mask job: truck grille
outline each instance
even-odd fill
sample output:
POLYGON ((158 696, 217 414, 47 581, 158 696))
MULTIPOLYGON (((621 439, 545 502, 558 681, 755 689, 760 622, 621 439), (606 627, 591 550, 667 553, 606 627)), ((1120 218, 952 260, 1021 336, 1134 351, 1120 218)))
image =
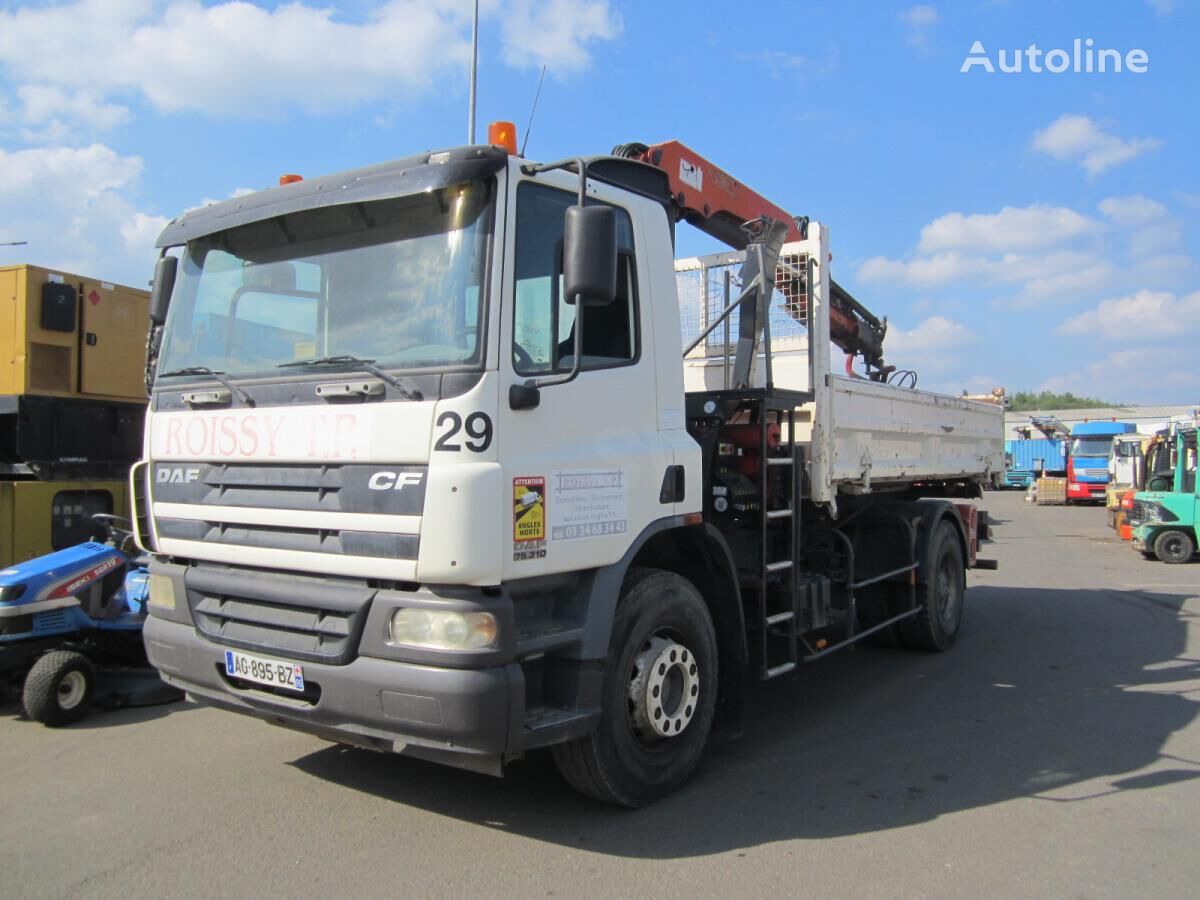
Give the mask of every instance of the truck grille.
POLYGON ((205 637, 224 646, 281 655, 291 659, 337 665, 349 663, 354 658, 374 590, 358 583, 316 578, 204 566, 189 568, 185 579, 188 602, 196 628, 205 637))
POLYGON ((267 465, 158 462, 153 465, 151 490, 155 529, 158 538, 282 550, 416 561, 419 551, 419 519, 423 511, 427 466, 335 465, 267 465), (360 526, 355 515, 372 516, 374 521, 360 526), (398 525, 402 516, 407 518, 409 525, 398 525))

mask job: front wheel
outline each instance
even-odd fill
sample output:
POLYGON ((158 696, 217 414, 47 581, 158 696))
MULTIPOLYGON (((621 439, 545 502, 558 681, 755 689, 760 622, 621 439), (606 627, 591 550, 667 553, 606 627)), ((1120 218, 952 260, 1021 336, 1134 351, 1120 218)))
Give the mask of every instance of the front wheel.
POLYGON ((627 576, 616 613, 602 689, 601 715, 595 734, 553 747, 554 760, 565 779, 577 790, 600 801, 630 807, 642 807, 681 787, 698 765, 712 727, 717 697, 717 642, 712 620, 700 594, 690 582, 675 573, 652 569, 636 569, 627 576))
POLYGON ((1196 549, 1190 536, 1181 531, 1169 530, 1159 534, 1155 540, 1153 547, 1155 556, 1164 563, 1179 564, 1189 562, 1196 549))
POLYGON ((39 658, 26 677, 22 696, 25 712, 34 720, 49 726, 61 726, 77 722, 87 713, 96 680, 96 672, 92 663, 85 655, 72 651, 52 651, 39 658))
POLYGON ((946 650, 953 642, 959 630, 963 613, 965 590, 965 570, 962 548, 957 531, 949 521, 942 520, 936 527, 929 545, 924 567, 924 584, 918 589, 918 603, 920 612, 900 623, 900 634, 906 646, 915 649, 938 651, 946 650))

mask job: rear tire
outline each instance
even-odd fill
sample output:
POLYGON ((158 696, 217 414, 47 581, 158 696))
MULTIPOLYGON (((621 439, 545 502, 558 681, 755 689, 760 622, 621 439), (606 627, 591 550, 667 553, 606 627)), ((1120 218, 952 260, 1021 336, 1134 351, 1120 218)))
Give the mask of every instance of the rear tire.
POLYGON ((910 648, 931 651, 943 651, 952 644, 959 630, 963 613, 965 589, 965 571, 962 548, 957 531, 949 521, 943 519, 935 528, 928 549, 923 571, 923 583, 918 586, 917 601, 922 611, 898 624, 903 643, 910 648))
POLYGON ((23 690, 23 705, 30 718, 48 726, 62 726, 81 720, 87 713, 96 682, 95 667, 85 655, 72 651, 52 651, 39 658, 26 677, 23 690))
POLYGON ((1195 552, 1195 546, 1191 537, 1182 531, 1174 530, 1168 530, 1160 533, 1153 542, 1154 554, 1160 561, 1170 564, 1180 564, 1188 562, 1195 552))
POLYGON ((578 792, 608 803, 630 807, 647 805, 679 788, 699 765, 713 722, 717 697, 717 642, 712 620, 700 594, 690 582, 675 573, 653 569, 635 569, 627 576, 615 617, 602 690, 601 714, 595 733, 551 748, 557 767, 567 782, 578 792))

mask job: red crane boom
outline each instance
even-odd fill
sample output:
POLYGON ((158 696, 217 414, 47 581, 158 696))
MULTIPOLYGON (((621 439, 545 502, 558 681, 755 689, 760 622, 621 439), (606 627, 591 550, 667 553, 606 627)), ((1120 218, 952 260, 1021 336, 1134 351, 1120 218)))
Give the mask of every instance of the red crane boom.
MULTIPOLYGON (((657 144, 627 143, 614 148, 613 155, 637 160, 661 169, 668 178, 677 220, 683 220, 735 249, 745 249, 750 239, 746 224, 764 220, 787 224, 788 232, 784 242, 804 239, 808 219, 798 219, 677 140, 657 144)), ((851 356, 862 355, 872 377, 881 380, 895 368, 883 364, 882 349, 887 323, 875 316, 838 284, 833 283, 830 307, 830 329, 833 342, 851 356)), ((776 282, 788 297, 787 310, 794 317, 803 321, 806 311, 803 301, 796 302, 785 286, 795 281, 793 274, 777 272, 776 282)))

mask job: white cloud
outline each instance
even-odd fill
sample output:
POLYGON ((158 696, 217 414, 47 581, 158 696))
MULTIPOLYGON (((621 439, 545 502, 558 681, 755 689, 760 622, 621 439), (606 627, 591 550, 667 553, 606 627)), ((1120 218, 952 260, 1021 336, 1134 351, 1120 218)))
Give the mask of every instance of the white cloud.
POLYGON ((1044 129, 1034 132, 1033 148, 1060 160, 1075 162, 1082 166, 1089 176, 1094 176, 1113 166, 1129 161, 1144 153, 1160 147, 1163 143, 1160 139, 1149 137, 1124 139, 1103 131, 1090 117, 1065 113, 1044 129))
POLYGON ((952 285, 1016 290, 1004 302, 1019 307, 1058 303, 1114 290, 1175 287, 1196 269, 1193 259, 1172 250, 1182 238, 1182 227, 1163 204, 1141 195, 1107 198, 1098 205, 1103 218, 1089 216, 1069 208, 1041 205, 1002 208, 998 213, 947 213, 923 227, 915 253, 908 259, 869 258, 859 266, 857 274, 863 281, 924 289, 943 288, 952 285), (1119 246, 1124 255, 1119 266, 1113 246, 1119 246))
MULTIPOLYGON (((142 96, 161 111, 191 110, 220 115, 272 117, 291 107, 318 114, 375 101, 393 101, 451 83, 457 85, 470 53, 468 0, 389 0, 371 9, 361 21, 344 21, 334 7, 287 3, 268 9, 242 1, 203 5, 197 0, 77 0, 61 5, 0 11, 0 62, 18 78, 42 91, 43 105, 112 126, 122 115, 112 96, 142 96), (83 99, 101 101, 85 110, 83 99)), ((504 59, 512 65, 547 65, 557 74, 576 72, 589 63, 589 46, 617 36, 621 25, 608 0, 554 0, 536 5, 532 0, 485 0, 481 14, 500 19, 504 59)))
POLYGON ((1170 15, 1174 10, 1174 0, 1147 0, 1147 4, 1160 16, 1170 15))
POLYGON ((900 13, 899 17, 902 22, 911 26, 918 27, 934 25, 941 21, 937 10, 934 6, 925 4, 912 7, 900 13))
POLYGON ((1113 341, 1142 341, 1158 337, 1183 337, 1200 331, 1200 290, 1181 297, 1169 292, 1142 289, 1129 296, 1102 301, 1094 308, 1064 321, 1057 330, 1064 335, 1097 335, 1113 341))
POLYGON ((111 191, 128 186, 141 174, 143 162, 139 157, 122 157, 104 145, 94 144, 82 149, 64 148, 32 149, 10 152, 0 149, 0 167, 4 172, 4 178, 0 179, 0 201, 32 195, 41 195, 52 201, 72 199, 86 204, 111 191))
POLYGON ((956 353, 977 340, 977 334, 963 324, 939 315, 926 318, 909 330, 889 327, 884 344, 888 360, 903 367, 910 365, 933 371, 943 371, 959 361, 956 353))
POLYGON ((540 67, 546 65, 551 73, 559 75, 574 73, 587 67, 591 61, 588 48, 593 42, 615 39, 623 27, 620 18, 605 0, 509 0, 501 15, 504 60, 511 65, 540 67))
POLYGON ((858 268, 858 277, 869 282, 894 282, 921 287, 938 287, 978 275, 986 275, 990 280, 998 276, 1002 264, 996 261, 951 252, 918 258, 908 261, 894 260, 879 256, 868 259, 858 268))
POLYGON ((9 249, 0 258, 5 262, 32 262, 78 274, 141 286, 146 282, 154 262, 153 240, 159 220, 136 208, 127 197, 135 192, 144 167, 141 158, 121 155, 101 143, 79 148, 36 148, 10 152, 0 148, 0 222, 19 223, 19 231, 7 239, 28 241, 28 246, 9 249))
POLYGON ((1097 206, 1103 214, 1121 224, 1142 225, 1168 217, 1168 211, 1165 205, 1141 195, 1134 195, 1126 197, 1113 197, 1102 200, 1097 206))
POLYGON ((1182 224, 1171 215, 1165 205, 1141 195, 1134 195, 1126 197, 1112 197, 1101 201, 1097 207, 1118 228, 1122 229, 1122 238, 1135 256, 1147 257, 1162 253, 1178 244, 1182 238, 1182 224))
POLYGON ((829 75, 836 69, 838 56, 836 48, 830 47, 822 58, 816 59, 808 56, 771 49, 764 49, 754 53, 737 53, 736 57, 738 61, 762 66, 773 79, 795 79, 802 80, 815 76, 819 77, 829 75))
POLYGON ((1051 377, 1042 382, 1036 389, 1057 392, 1070 391, 1080 395, 1099 397, 1117 404, 1145 404, 1194 403, 1200 389, 1200 374, 1185 367, 1164 367, 1152 364, 1161 353, 1161 348, 1140 347, 1113 351, 1078 370, 1051 377))
POLYGON ((918 249, 925 253, 954 250, 976 252, 989 252, 1021 249, 1058 244, 1095 230, 1098 225, 1095 221, 1068 208, 1035 205, 1027 207, 1005 207, 998 213, 965 215, 956 211, 939 217, 922 229, 918 249))
POLYGON ((101 95, 91 89, 67 90, 56 86, 37 84, 25 84, 16 89, 22 108, 14 117, 22 123, 21 136, 27 143, 85 143, 97 133, 107 131, 128 121, 131 113, 125 106, 106 102, 101 95))
POLYGON ((125 245, 126 251, 132 254, 140 255, 153 254, 157 238, 169 221, 168 217, 151 215, 139 211, 134 213, 132 217, 121 226, 120 233, 125 245))
POLYGON ((939 13, 934 6, 927 4, 921 4, 902 11, 898 16, 899 21, 906 25, 905 41, 907 45, 918 50, 924 51, 928 50, 930 30, 940 21, 939 13))

